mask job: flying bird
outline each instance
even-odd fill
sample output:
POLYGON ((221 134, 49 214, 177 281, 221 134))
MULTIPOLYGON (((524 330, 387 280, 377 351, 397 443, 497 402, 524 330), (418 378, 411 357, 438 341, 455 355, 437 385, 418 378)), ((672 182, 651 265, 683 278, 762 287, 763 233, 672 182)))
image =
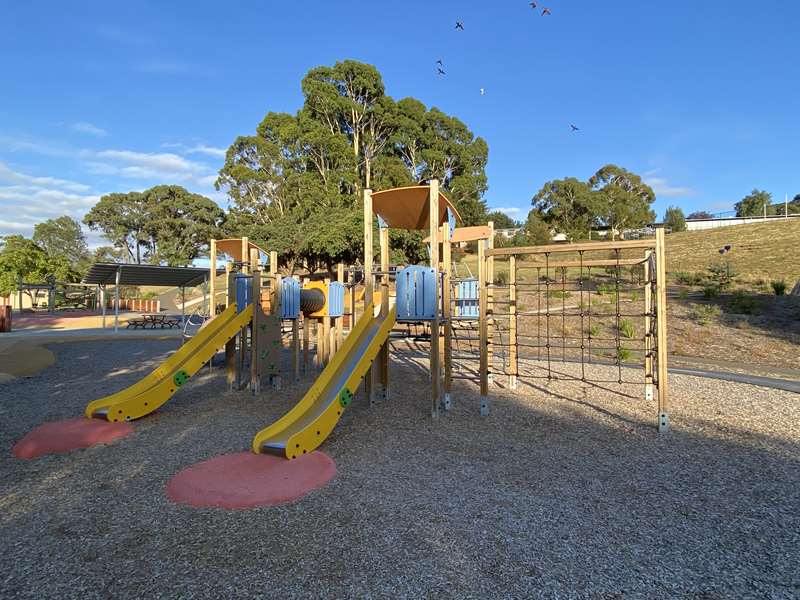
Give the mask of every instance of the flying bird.
POLYGON ((436 62, 438 65, 443 66, 443 61, 440 57, 436 62))
POLYGON ((463 31, 464 29, 463 23, 459 21, 456 21, 455 28, 455 29, 459 29, 463 31))
POLYGON ((532 9, 534 10, 538 7, 537 2, 533 1, 529 3, 532 9))
POLYGON ((444 75, 446 74, 444 70, 438 67, 437 66, 437 71, 439 75, 444 75))
POLYGON ((575 132, 581 130, 576 126, 574 124, 570 124, 571 130, 571 131, 575 132))
POLYGON ((484 88, 480 88, 480 94, 481 96, 485 95, 485 90, 484 88))
POLYGON ((551 15, 551 10, 549 9, 550 8, 544 7, 542 11, 541 16, 551 15))

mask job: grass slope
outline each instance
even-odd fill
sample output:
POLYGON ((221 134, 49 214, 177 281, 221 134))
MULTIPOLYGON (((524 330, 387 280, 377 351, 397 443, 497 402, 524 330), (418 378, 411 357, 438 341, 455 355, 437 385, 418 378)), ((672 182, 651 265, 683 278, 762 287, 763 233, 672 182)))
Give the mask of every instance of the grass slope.
POLYGON ((791 286, 800 279, 800 219, 774 220, 770 222, 731 226, 709 230, 676 233, 667 235, 667 268, 670 273, 683 272, 706 272, 710 264, 720 260, 719 249, 726 245, 732 245, 726 256, 734 270, 740 274, 740 278, 750 281, 760 279, 775 280, 784 279, 791 286))

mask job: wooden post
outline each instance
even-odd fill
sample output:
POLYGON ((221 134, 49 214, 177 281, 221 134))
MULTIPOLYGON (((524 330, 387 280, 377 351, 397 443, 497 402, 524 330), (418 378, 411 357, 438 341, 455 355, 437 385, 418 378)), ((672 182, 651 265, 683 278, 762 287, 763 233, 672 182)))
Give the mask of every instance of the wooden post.
POLYGON ((669 430, 668 405, 668 371, 667 367, 668 355, 666 311, 666 278, 665 237, 663 228, 656 228, 656 291, 657 295, 656 304, 657 333, 658 401, 658 432, 664 432, 669 430))
POLYGON ((210 304, 208 308, 208 313, 211 319, 216 315, 216 277, 217 249, 216 240, 212 239, 210 243, 210 252, 209 257, 210 261, 209 274, 208 291, 210 299, 210 304))
MULTIPOLYGON (((380 254, 380 267, 382 272, 381 279, 381 301, 380 314, 383 319, 388 315, 389 309, 389 231, 388 227, 381 227, 379 230, 380 254)), ((388 399, 389 375, 389 337, 383 345, 379 354, 379 376, 381 387, 381 394, 383 399, 388 399)))
POLYGON ((452 406, 451 392, 452 388, 452 342, 451 275, 452 263, 450 233, 450 225, 449 221, 442 224, 442 260, 443 268, 442 293, 444 328, 444 395, 443 406, 444 410, 450 410, 452 406))
POLYGON ((440 321, 439 317, 440 311, 439 305, 440 297, 439 272, 440 268, 439 259, 439 180, 433 179, 429 185, 429 225, 430 247, 430 265, 434 269, 433 296, 435 300, 435 309, 433 319, 431 323, 430 347, 430 363, 432 390, 432 396, 431 413, 433 418, 438 417, 440 398, 440 378, 441 378, 439 349, 440 321))
MULTIPOLYGON (((236 386, 236 335, 226 343, 225 348, 226 379, 229 391, 233 391, 236 386)), ((231 302, 235 302, 235 283, 234 281, 235 275, 231 270, 231 263, 226 263, 227 274, 226 281, 227 294, 226 303, 229 306, 231 302)))
MULTIPOLYGON (((271 284, 270 310, 271 314, 280 317, 281 313, 281 276, 278 270, 278 256, 277 251, 270 251, 270 270, 271 284)), ((279 374, 271 375, 271 383, 274 390, 280 389, 281 385, 281 379, 279 374)), ((281 340, 280 325, 280 320, 278 323, 278 339, 281 340)))
MULTIPOLYGON (((365 312, 373 298, 373 277, 372 273, 373 267, 373 225, 374 219, 371 189, 364 189, 364 277, 365 293, 364 300, 365 312)), ((373 384, 373 369, 370 367, 364 377, 365 391, 371 405, 375 403, 373 384)))
POLYGON ((488 393, 489 381, 487 319, 487 287, 485 247, 487 243, 483 240, 478 240, 478 275, 479 297, 479 328, 480 362, 480 413, 483 417, 489 414, 489 408, 488 393))
POLYGON ((509 350, 509 389, 517 389, 518 366, 517 345, 517 294, 516 281, 517 277, 516 266, 516 256, 512 254, 509 258, 509 350))
POLYGON ((259 268, 259 251, 254 248, 249 250, 249 268, 252 275, 252 294, 253 312, 250 345, 250 388, 253 395, 259 394, 263 374, 261 368, 261 362, 258 358, 258 353, 262 350, 259 346, 259 341, 258 328, 261 324, 261 319, 262 313, 260 304, 261 290, 261 272, 259 268))
MULTIPOLYGON (((335 351, 338 351, 342 345, 343 339, 343 324, 344 316, 336 318, 336 336, 335 351)), ((343 262, 337 265, 337 281, 343 285, 345 282, 345 271, 343 262)))
MULTIPOLYGON (((488 364, 488 380, 489 384, 493 383, 494 353, 493 342, 495 322, 493 315, 495 309, 494 298, 494 290, 493 286, 495 282, 494 271, 494 257, 490 255, 487 258, 486 280, 488 285, 487 290, 487 342, 488 364)), ((490 251, 494 248, 494 240, 495 234, 493 221, 489 221, 488 224, 490 232, 487 242, 487 246, 490 251)))
POLYGON ((643 265, 645 282, 644 291, 644 323, 645 335, 644 339, 645 361, 645 400, 649 402, 654 399, 653 389, 654 385, 653 361, 652 352, 653 348, 652 341, 652 331, 651 333, 652 321, 651 315, 652 309, 652 292, 651 279, 654 274, 651 268, 651 264, 652 251, 648 249, 645 253, 645 260, 643 265))

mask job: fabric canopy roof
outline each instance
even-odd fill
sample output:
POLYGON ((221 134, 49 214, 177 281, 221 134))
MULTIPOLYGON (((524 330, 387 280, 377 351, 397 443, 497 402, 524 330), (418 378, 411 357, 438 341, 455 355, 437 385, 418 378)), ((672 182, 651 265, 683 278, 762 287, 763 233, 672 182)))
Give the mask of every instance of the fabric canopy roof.
MULTIPOLYGON (((236 238, 232 239, 222 239, 216 240, 216 247, 218 252, 228 255, 236 261, 249 261, 249 256, 243 256, 243 246, 241 238, 236 238)), ((248 242, 249 249, 257 249, 261 253, 268 256, 270 254, 252 242, 248 242)))
MULTIPOLYGON (((429 186, 411 186, 386 190, 372 193, 373 211, 390 227, 411 230, 423 230, 429 228, 429 200, 430 190, 429 186)), ((457 221, 461 223, 461 218, 456 209, 440 190, 439 195, 439 225, 447 222, 447 210, 449 209, 457 221)))
MULTIPOLYGON (((144 285, 151 286, 176 287, 189 287, 198 285, 209 278, 209 269, 200 267, 176 267, 136 264, 100 263, 94 263, 83 278, 82 283, 100 285, 115 284, 118 270, 120 275, 120 284, 136 286, 144 285)), ((217 274, 224 273, 224 269, 218 269, 217 274)))

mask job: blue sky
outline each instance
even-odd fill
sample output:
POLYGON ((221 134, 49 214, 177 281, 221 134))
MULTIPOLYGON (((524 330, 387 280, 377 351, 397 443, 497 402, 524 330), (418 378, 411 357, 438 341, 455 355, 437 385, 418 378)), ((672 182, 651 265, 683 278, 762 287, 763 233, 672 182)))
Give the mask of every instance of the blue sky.
POLYGON ((723 212, 756 186, 771 192, 777 201, 800 192, 800 45, 797 41, 800 3, 783 1, 748 2, 707 0, 691 3, 625 1, 545 0, 553 14, 542 17, 522 0, 498 2, 175 2, 7 2, 0 9, 0 58, 3 72, 0 105, 0 233, 30 233, 35 222, 65 213, 79 218, 104 193, 142 189, 158 183, 176 183, 227 204, 212 184, 227 147, 237 135, 250 133, 268 110, 293 112, 301 106, 300 80, 309 68, 350 58, 377 65, 393 98, 413 96, 460 118, 490 145, 488 204, 523 219, 530 207, 530 198, 546 180, 568 176, 586 178, 606 162, 616 163, 645 176, 657 193, 656 209, 660 217, 667 205, 723 212), (435 59, 444 58, 446 77, 436 76, 435 59), (454 30, 456 19, 464 22, 465 31, 454 30))

